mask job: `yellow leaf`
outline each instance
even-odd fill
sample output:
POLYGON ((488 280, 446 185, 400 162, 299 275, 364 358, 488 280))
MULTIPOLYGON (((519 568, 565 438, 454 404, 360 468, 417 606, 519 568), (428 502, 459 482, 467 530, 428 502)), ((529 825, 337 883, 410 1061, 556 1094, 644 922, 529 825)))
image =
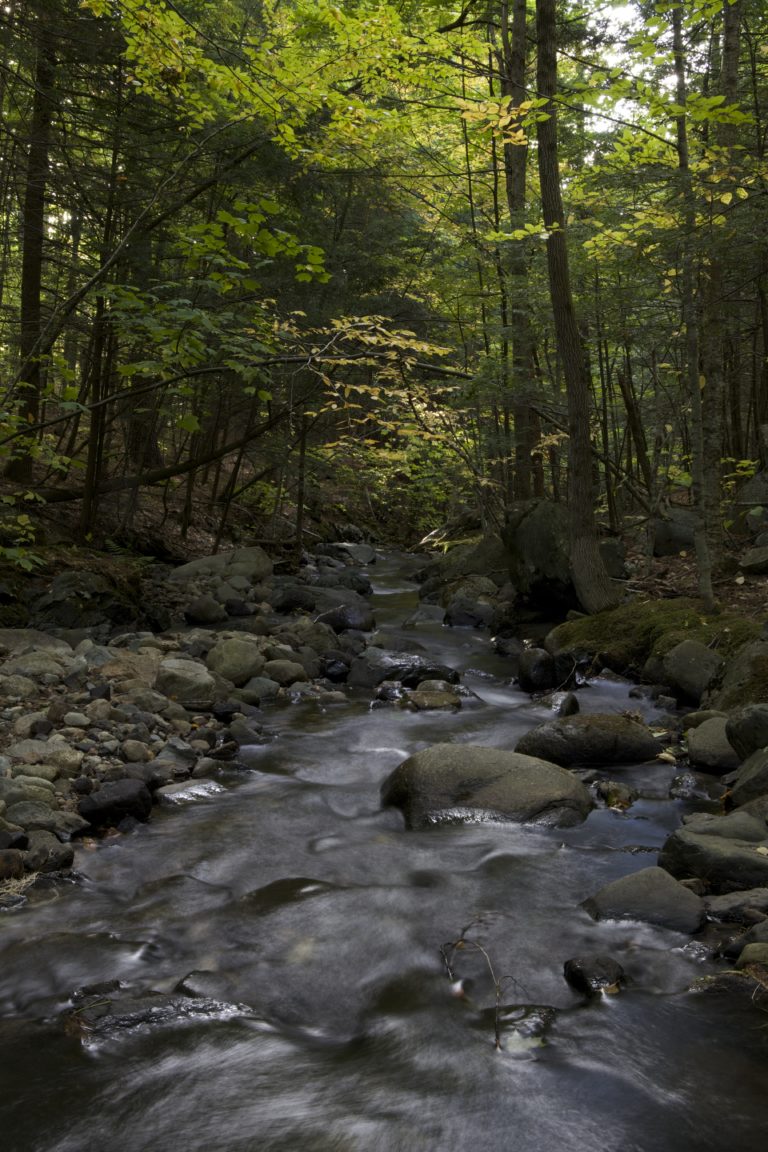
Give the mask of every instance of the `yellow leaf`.
POLYGON ((733 192, 726 192, 720 196, 720 202, 727 205, 730 204, 733 198, 733 192))
POLYGON ((747 199, 749 194, 747 189, 743 187, 736 188, 736 194, 739 199, 747 199))

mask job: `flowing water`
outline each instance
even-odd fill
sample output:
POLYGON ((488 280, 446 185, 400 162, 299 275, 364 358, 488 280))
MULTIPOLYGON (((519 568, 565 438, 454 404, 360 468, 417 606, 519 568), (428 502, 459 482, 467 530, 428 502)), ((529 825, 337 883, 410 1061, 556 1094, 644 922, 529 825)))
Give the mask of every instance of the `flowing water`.
MULTIPOLYGON (((646 865, 686 808, 666 797, 675 767, 661 763, 607 773, 641 788, 641 798, 627 813, 598 809, 577 829, 549 830, 489 823, 406 833, 399 813, 380 809, 380 782, 407 755, 434 742, 465 742, 507 748, 549 712, 508 684, 509 669, 481 634, 429 624, 400 628, 417 601, 401 558, 383 558, 374 570, 376 615, 388 632, 461 670, 470 695, 456 715, 370 708, 368 695, 322 709, 313 701, 277 707, 266 716, 275 739, 245 753, 249 771, 224 770, 215 787, 191 796, 183 809, 157 809, 150 824, 130 835, 77 851, 78 883, 56 888, 0 921, 0 1148, 5 1152, 79 1152, 87 1148, 134 1152, 390 1152, 518 1149, 522 1152, 702 1152, 731 1144, 742 1152, 766 1148, 768 1017, 727 997, 688 992, 691 981, 717 968, 686 936, 633 922, 594 923, 578 905, 603 884, 646 865), (61 1026, 77 988, 118 979, 132 996, 159 990, 158 1008, 81 1039, 61 1026), (621 995, 586 1002, 565 984, 562 964, 572 956, 608 952, 624 965, 630 984, 621 995), (457 996, 439 951, 465 930, 466 946, 448 955, 465 994, 457 996), (499 1013, 491 969, 500 987, 499 1013)), ((614 711, 637 706, 624 685, 595 682, 579 694, 583 711, 614 711)))

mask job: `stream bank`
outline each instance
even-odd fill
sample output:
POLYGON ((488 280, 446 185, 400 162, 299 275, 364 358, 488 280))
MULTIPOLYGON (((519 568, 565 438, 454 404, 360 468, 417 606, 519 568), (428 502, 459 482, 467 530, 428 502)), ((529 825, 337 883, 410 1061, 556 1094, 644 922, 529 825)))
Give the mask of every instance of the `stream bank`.
MULTIPOLYGON (((641 765, 606 764, 600 773, 636 791, 631 807, 595 807, 579 825, 558 829, 485 821, 405 831, 399 811, 381 806, 380 785, 410 754, 442 742, 508 749, 553 711, 510 683, 508 659, 491 651, 482 634, 425 620, 403 629, 416 604, 416 589, 397 557, 372 566, 374 612, 390 643, 423 647, 431 663, 458 671, 465 691, 460 706, 440 711, 396 707, 364 686, 347 691, 344 701, 289 692, 261 709, 261 737, 215 768, 213 792, 178 794, 184 813, 165 805, 121 836, 77 846, 74 883, 47 888, 2 921, 2 1120, 15 1152, 70 1152, 120 1131, 121 1150, 376 1149, 507 1146, 512 1131, 527 1150, 720 1148, 726 1139, 755 1150, 763 1144, 765 1031, 752 1003, 687 989, 721 970, 708 946, 679 931, 629 919, 593 920, 582 905, 600 889, 649 866, 683 817, 712 807, 705 794, 669 797, 678 766, 660 759, 641 765), (614 955, 626 973, 626 989, 616 997, 585 998, 565 983, 562 966, 575 956, 614 955), (484 953, 468 945, 456 955, 453 986, 439 952, 463 934, 484 949, 502 986, 500 1010, 484 953), (502 1052, 494 1052, 495 1027, 502 1029, 502 1052)), ((629 698, 629 683, 600 677, 578 693, 582 714, 636 711, 653 723, 661 718, 653 700, 629 698)))

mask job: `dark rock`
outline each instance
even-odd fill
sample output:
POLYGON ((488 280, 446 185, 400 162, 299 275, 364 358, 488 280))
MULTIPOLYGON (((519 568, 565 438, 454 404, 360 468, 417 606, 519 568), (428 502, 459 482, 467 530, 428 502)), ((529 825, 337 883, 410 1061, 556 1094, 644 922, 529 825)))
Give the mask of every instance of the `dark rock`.
POLYGON ((743 761, 754 752, 768 747, 768 704, 759 703, 747 705, 734 713, 727 720, 726 733, 728 740, 743 761))
POLYGON ((670 649, 663 658, 664 679, 681 699, 695 705, 699 705, 707 689, 719 674, 724 665, 723 659, 716 652, 697 641, 687 639, 670 649))
POLYGON ((320 674, 333 683, 342 683, 346 681, 349 675, 351 661, 348 655, 338 650, 332 650, 327 652, 321 657, 319 666, 320 674))
POLYGON ((739 890, 768 886, 768 828, 765 821, 744 811, 737 811, 726 816, 706 818, 702 816, 680 828, 669 837, 663 846, 658 859, 659 865, 677 878, 699 877, 707 883, 711 892, 721 894, 739 890))
POLYGON ((707 915, 714 920, 744 924, 756 923, 760 917, 768 916, 768 887, 758 888, 705 897, 704 904, 707 915))
POLYGON ((298 611, 314 612, 316 604, 316 595, 307 585, 281 584, 276 587, 270 596, 270 602, 275 611, 282 613, 290 613, 298 611))
POLYGON ((732 655, 724 669, 721 680, 713 684, 706 696, 706 706, 728 711, 752 703, 765 701, 768 697, 768 640, 757 640, 741 647, 732 655))
POLYGON ((749 549, 739 560, 739 568, 744 572, 751 574, 763 574, 768 572, 768 546, 761 546, 749 549))
POLYGON ((530 693, 534 693, 546 691, 556 686, 558 682, 556 678, 555 662, 553 656, 543 648, 530 648, 524 650, 519 657, 517 677, 521 690, 530 693))
POLYGON ((0 881, 6 881, 10 879, 20 879, 24 874, 24 854, 21 850, 14 848, 0 848, 0 881))
POLYGON ((30 831, 28 849, 24 854, 26 871, 57 872, 70 868, 74 860, 74 849, 70 843, 63 843, 50 831, 30 831))
POLYGON ((368 604, 346 604, 326 611, 317 616, 317 621, 325 624, 332 628, 334 632, 338 633, 350 630, 365 632, 372 631, 375 627, 375 618, 368 604))
POLYGON ((534 602, 545 603, 554 614, 559 609, 573 607, 577 603, 572 583, 569 557, 567 512, 564 505, 546 500, 517 501, 509 511, 502 535, 508 556, 508 576, 514 587, 523 595, 534 602))
POLYGON ((736 772, 730 790, 729 801, 735 807, 739 807, 768 794, 768 749, 763 749, 752 753, 736 772))
POLYGON ((668 872, 659 867, 649 867, 608 884, 582 903, 582 907, 596 920, 634 919, 682 932, 692 933, 698 930, 704 920, 704 905, 702 899, 675 880, 668 872))
POLYGON ((152 805, 151 795, 148 788, 140 779, 124 779, 103 785, 99 790, 80 800, 78 806, 79 814, 95 828, 117 825, 124 817, 129 816, 141 821, 146 821, 149 817, 152 805))
POLYGON ((638 763, 655 758, 661 746, 646 726, 626 717, 610 714, 591 714, 547 721, 525 734, 516 746, 516 752, 537 757, 563 766, 638 763))
POLYGON ((621 985, 625 983, 625 973, 621 965, 611 957, 600 955, 593 955, 569 959, 564 966, 564 976, 569 985, 577 991, 587 996, 618 992, 621 985))
POLYGON ((411 655, 374 648, 369 648, 352 661, 348 683, 352 686, 374 688, 385 680, 397 681, 410 688, 418 687, 421 681, 429 679, 442 679, 452 683, 457 683, 460 677, 455 670, 417 655, 411 655))
POLYGON ((681 507, 671 507, 666 517, 656 521, 654 528, 654 555, 658 557, 676 555, 682 551, 692 549, 694 542, 694 534, 697 521, 697 515, 693 510, 681 507))
POLYGON ((53 579, 47 591, 30 605, 31 618, 36 627, 60 629, 106 629, 133 624, 143 619, 145 614, 143 606, 103 575, 85 570, 71 569, 60 573, 53 579))
POLYGON ((473 599, 463 594, 453 596, 448 604, 445 613, 445 624, 451 627, 460 627, 479 628, 488 627, 493 619, 494 607, 491 603, 473 599))
POLYGON ((446 744, 428 748, 407 759, 387 778, 382 787, 382 802, 402 809, 408 827, 415 828, 438 824, 485 820, 504 820, 518 822, 535 822, 557 827, 582 823, 593 804, 584 785, 571 774, 553 764, 498 749, 446 744))
POLYGON ((736 768, 740 761, 739 757, 726 736, 726 719, 722 717, 714 717, 687 731, 687 739, 690 762, 701 770, 714 774, 722 774, 736 768))
POLYGON ((190 602, 184 609, 184 616, 187 622, 193 624, 209 625, 222 622, 228 619, 226 609, 211 595, 202 595, 190 602))
POLYGON ((599 797, 605 801, 606 805, 613 808, 626 809, 637 799, 638 794, 636 790, 622 782, 610 780, 602 780, 598 782, 596 790, 599 797))

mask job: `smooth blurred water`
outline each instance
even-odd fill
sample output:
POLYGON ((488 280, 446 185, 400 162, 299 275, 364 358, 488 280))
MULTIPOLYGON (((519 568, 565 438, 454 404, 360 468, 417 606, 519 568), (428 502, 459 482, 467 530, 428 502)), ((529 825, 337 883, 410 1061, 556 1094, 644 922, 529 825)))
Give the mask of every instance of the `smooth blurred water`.
MULTIPOLYGON (((746 1152, 766 1147, 768 1017, 731 999, 686 991, 696 977, 717 969, 687 937, 634 922, 594 923, 578 905, 603 883, 648 865, 685 806, 666 798, 675 767, 661 762, 606 772, 641 789, 642 798, 625 813, 598 809, 578 828, 557 831, 490 823, 406 833, 398 812, 380 810, 380 782, 406 755, 439 740, 512 748, 521 734, 550 713, 508 684, 509 666, 491 652, 486 635, 429 624, 400 628, 416 602, 415 586, 403 580, 403 558, 387 558, 374 568, 376 615, 388 632, 461 670, 471 695, 457 714, 370 709, 369 693, 325 709, 307 702, 275 707, 265 718, 276 739, 246 753, 249 772, 222 769, 218 790, 177 809, 156 810, 150 824, 129 836, 79 850, 75 866, 83 879, 0 919, 0 1146, 4 1152, 80 1152, 88 1146, 127 1152, 313 1152, 514 1149, 526 1152, 703 1152, 730 1144, 746 1152), (154 1023, 97 1032, 84 1044, 61 1026, 80 986, 119 978, 130 992, 172 992, 190 972, 208 1000, 179 999, 178 1011, 154 1023), (607 952, 623 963, 630 981, 624 994, 585 1003, 563 982, 564 961, 588 952, 607 952), (456 997, 439 951, 465 930, 470 944, 453 956, 467 995, 456 997), (502 1052, 494 1050, 495 994, 489 963, 502 987, 502 1052)), ((583 711, 653 709, 628 697, 628 686, 596 682, 579 693, 583 711)))

